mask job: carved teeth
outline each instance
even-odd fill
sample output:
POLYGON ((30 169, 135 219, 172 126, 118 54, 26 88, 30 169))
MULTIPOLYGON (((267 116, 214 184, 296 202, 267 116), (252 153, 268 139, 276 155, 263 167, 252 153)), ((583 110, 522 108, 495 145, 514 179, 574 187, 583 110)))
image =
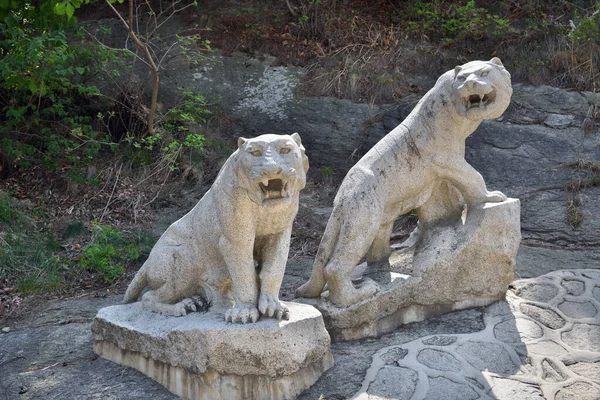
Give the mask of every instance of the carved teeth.
POLYGON ((259 186, 264 196, 264 200, 284 198, 288 197, 287 196, 287 182, 285 182, 281 179, 273 179, 269 180, 263 180, 259 182, 259 186))
POLYGON ((471 94, 466 101, 466 103, 467 109, 476 108, 485 108, 488 104, 492 102, 491 97, 487 94, 483 94, 485 95, 481 96, 477 94, 471 94))

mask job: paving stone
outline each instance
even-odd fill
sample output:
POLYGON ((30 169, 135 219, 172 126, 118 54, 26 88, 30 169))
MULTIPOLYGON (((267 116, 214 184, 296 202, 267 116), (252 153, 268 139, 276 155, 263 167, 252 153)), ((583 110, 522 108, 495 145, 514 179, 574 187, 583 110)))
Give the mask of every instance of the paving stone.
POLYGON ((548 359, 544 359, 541 364, 542 368, 542 378, 546 381, 555 383, 564 381, 568 377, 563 373, 561 372, 559 368, 555 365, 555 361, 550 360, 548 359))
POLYGON ((457 352, 470 364, 481 371, 488 370, 495 373, 510 374, 516 372, 517 368, 512 361, 506 349, 500 344, 476 341, 471 342, 466 342, 457 347, 457 352))
POLYGON ((511 304, 507 302, 503 301, 498 301, 486 307, 485 310, 486 315, 493 317, 512 317, 513 311, 511 308, 511 304))
POLYGON ((426 345, 443 346, 447 346, 452 344, 456 342, 458 337, 454 336, 447 336, 443 335, 445 336, 434 336, 430 338, 423 340, 422 343, 426 345))
POLYGON ((564 287, 568 294, 575 296, 579 296, 584 293, 585 289, 585 283, 581 281, 573 279, 563 279, 560 284, 564 287))
POLYGON ((425 398, 429 400, 452 400, 456 399, 467 400, 474 400, 480 398, 477 392, 467 385, 463 383, 458 383, 444 377, 438 377, 436 378, 430 378, 429 381, 430 388, 425 398))
POLYGON ((489 394, 493 399, 500 400, 546 400, 538 386, 528 384, 508 379, 497 378, 493 378, 492 383, 492 387, 489 394))
POLYGON ((600 281, 600 271, 587 271, 582 273, 582 276, 596 281, 600 281))
POLYGON ((516 295, 522 298, 527 300, 543 302, 547 302, 553 298, 558 294, 558 290, 555 286, 548 284, 537 284, 528 284, 524 287, 520 288, 516 291, 516 295))
POLYGON ((558 344, 552 341, 540 341, 542 342, 533 343, 527 346, 527 351, 532 354, 551 357, 559 357, 567 353, 567 350, 558 344))
POLYGON ((543 308, 532 304, 522 303, 520 306, 521 312, 531 318, 552 329, 556 329, 560 328, 564 326, 566 322, 562 317, 553 310, 548 308, 543 308))
POLYGON ((588 378, 595 381, 600 385, 600 362, 594 362, 596 363, 588 362, 580 362, 570 365, 568 365, 567 368, 578 375, 588 378))
POLYGON ((560 309, 567 317, 574 318, 585 318, 592 317, 597 314, 598 311, 594 305, 589 301, 583 302, 565 301, 558 305, 558 309, 560 309))
POLYGON ((401 400, 409 400, 415 391, 418 379, 418 374, 409 368, 385 366, 378 373, 375 380, 371 384, 368 391, 370 399, 377 398, 373 396, 380 396, 386 398, 401 400))
POLYGON ((461 362, 454 357, 451 353, 444 351, 433 349, 422 349, 417 356, 417 360, 424 365, 430 368, 441 371, 460 371, 462 366, 461 362))
POLYGON ((401 348, 394 348, 389 350, 384 354, 381 357, 387 365, 397 365, 398 361, 404 359, 404 357, 408 354, 408 350, 401 348))
POLYGON ((476 379, 468 377, 465 378, 465 379, 474 386, 482 390, 484 389, 484 386, 476 379))
POLYGON ((568 345, 577 349, 600 352, 600 326, 596 325, 580 323, 576 323, 571 330, 563 332, 561 335, 562 340, 568 345))
POLYGON ((543 335, 543 330, 538 324, 533 321, 523 318, 518 318, 514 319, 510 319, 499 323, 494 327, 494 335, 497 339, 506 343, 517 343, 522 341, 528 341, 539 338, 543 335))
POLYGON ((596 286, 593 290, 592 293, 594 297, 597 301, 600 301, 600 287, 596 286))
POLYGON ((597 388, 586 382, 576 382, 558 391, 555 397, 555 400, 598 400, 600 397, 600 389, 597 388))

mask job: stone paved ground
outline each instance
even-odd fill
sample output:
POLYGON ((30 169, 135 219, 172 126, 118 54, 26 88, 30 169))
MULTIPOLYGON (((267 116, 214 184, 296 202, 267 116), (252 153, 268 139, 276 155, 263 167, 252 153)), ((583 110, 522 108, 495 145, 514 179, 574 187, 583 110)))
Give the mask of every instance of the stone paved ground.
MULTIPOLYGON (((538 399, 583 400, 600 399, 600 270, 573 270, 554 272, 537 278, 516 281, 505 302, 500 302, 488 307, 457 312, 402 327, 382 338, 332 344, 336 365, 324 374, 314 386, 299 396, 299 400, 318 399, 340 400, 349 398, 364 399, 538 399)), ((27 320, 12 326, 10 333, 0 335, 0 400, 9 399, 138 399, 169 400, 177 398, 158 384, 137 371, 94 357, 89 323, 99 308, 120 302, 120 295, 104 298, 91 297, 51 303, 27 320)))
POLYGON ((429 335, 401 345, 394 345, 380 349, 375 355, 356 399, 429 399, 542 399, 568 399, 587 400, 600 399, 600 271, 592 270, 555 271, 538 278, 517 281, 507 295, 507 301, 495 303, 484 311, 485 329, 480 332, 456 335, 429 335))

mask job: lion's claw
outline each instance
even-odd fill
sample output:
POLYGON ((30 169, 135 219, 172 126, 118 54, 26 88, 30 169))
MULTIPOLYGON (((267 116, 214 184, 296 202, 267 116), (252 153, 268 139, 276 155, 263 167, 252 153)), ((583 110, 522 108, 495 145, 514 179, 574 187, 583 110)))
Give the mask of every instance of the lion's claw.
POLYGON ((261 294, 259 300, 259 309, 260 313, 266 316, 270 317, 274 317, 280 321, 289 319, 289 312, 288 308, 279 301, 277 297, 261 294))
POLYGON ((240 305, 236 305, 226 311, 225 318, 226 322, 239 323, 246 323, 250 322, 255 323, 259 317, 259 313, 257 309, 254 305, 246 305, 242 304, 240 305))

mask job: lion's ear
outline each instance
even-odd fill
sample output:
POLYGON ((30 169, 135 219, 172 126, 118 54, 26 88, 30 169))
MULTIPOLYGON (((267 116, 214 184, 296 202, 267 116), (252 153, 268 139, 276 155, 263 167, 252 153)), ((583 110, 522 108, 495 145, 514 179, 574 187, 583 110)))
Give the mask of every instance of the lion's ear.
POLYGON ((490 62, 499 66, 503 67, 503 65, 501 61, 498 57, 493 57, 490 61, 490 62))
POLYGON ((291 136, 295 141, 301 150, 303 162, 303 168, 305 173, 306 173, 309 167, 309 163, 308 158, 305 153, 305 149, 303 145, 302 144, 300 136, 298 133, 293 133, 291 136))
POLYGON ((462 70, 462 66, 456 66, 454 70, 454 75, 455 79, 456 77, 460 72, 462 70))
POLYGON ((238 143, 238 148, 241 148, 242 147, 245 142, 246 144, 247 139, 243 138, 244 137, 239 137, 238 140, 237 145, 238 143))
POLYGON ((293 133, 291 136, 296 142, 299 146, 302 146, 302 142, 299 134, 297 133, 293 133))

